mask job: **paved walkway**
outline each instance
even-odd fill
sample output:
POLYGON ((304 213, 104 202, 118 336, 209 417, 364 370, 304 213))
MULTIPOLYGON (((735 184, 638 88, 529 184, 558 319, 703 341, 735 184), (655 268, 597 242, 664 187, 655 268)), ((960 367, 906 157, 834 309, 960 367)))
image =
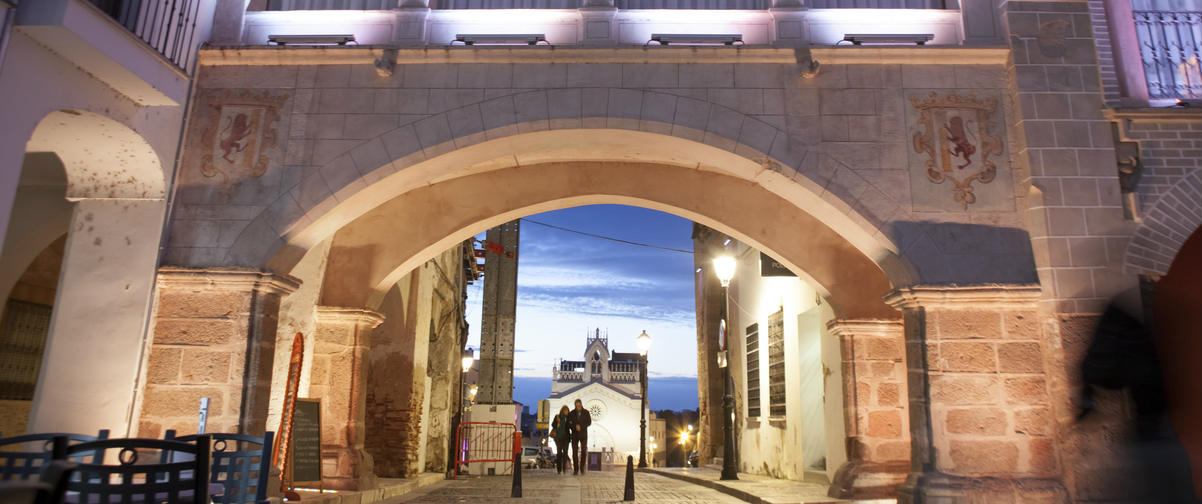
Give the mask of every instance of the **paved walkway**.
POLYGON ((753 504, 813 504, 836 503, 877 504, 896 504, 895 499, 854 501, 836 499, 827 496, 828 486, 823 484, 779 479, 765 476, 742 473, 738 474, 739 479, 734 481, 720 481, 721 470, 715 467, 685 468, 673 467, 647 469, 648 472, 673 478, 714 489, 753 504))
MULTIPOLYGON (((490 503, 587 504, 622 503, 625 474, 623 470, 591 472, 582 476, 558 475, 551 469, 523 470, 523 499, 510 498, 512 476, 497 476, 443 481, 384 502, 388 504, 413 503, 447 504, 458 503, 486 504, 490 503)), ((636 502, 662 504, 744 504, 742 500, 696 484, 651 473, 635 473, 636 502)))

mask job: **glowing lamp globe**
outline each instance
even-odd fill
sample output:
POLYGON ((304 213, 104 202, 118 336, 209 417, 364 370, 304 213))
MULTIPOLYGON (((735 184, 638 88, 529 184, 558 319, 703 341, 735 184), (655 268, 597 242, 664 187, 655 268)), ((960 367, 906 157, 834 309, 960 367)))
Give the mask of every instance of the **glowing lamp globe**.
POLYGON ((646 355, 651 345, 652 340, 650 336, 644 330, 636 339, 636 343, 638 347, 641 354, 646 355))
POLYGON ((720 256, 713 259, 713 263, 715 272, 723 287, 727 287, 734 275, 736 266, 736 262, 733 256, 720 256))

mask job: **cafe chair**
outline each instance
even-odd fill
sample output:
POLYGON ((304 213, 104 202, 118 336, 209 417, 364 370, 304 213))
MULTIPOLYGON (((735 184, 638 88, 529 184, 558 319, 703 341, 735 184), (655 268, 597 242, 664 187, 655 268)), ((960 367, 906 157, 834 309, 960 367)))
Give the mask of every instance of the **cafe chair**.
POLYGON ((73 504, 135 504, 139 503, 168 504, 207 504, 209 500, 210 439, 202 434, 194 443, 172 440, 134 438, 101 440, 69 445, 65 437, 56 438, 54 447, 56 459, 68 459, 81 453, 93 452, 97 455, 91 462, 78 464, 76 474, 67 481, 64 503, 73 504), (106 459, 116 463, 105 463, 106 459))
MULTIPOLYGON (((217 489, 213 490, 213 501, 222 504, 253 504, 267 499, 268 478, 271 465, 271 451, 273 444, 273 432, 267 431, 264 437, 235 434, 214 433, 206 435, 212 439, 211 451, 210 484, 221 486, 221 493, 217 495, 217 489)), ((169 429, 165 435, 166 439, 195 443, 198 435, 175 436, 175 431, 169 429)))
MULTIPOLYGON (((56 437, 65 437, 68 443, 76 443, 107 439, 110 431, 106 429, 98 432, 97 436, 64 433, 30 434, 0 439, 0 481, 31 481, 37 479, 53 458, 53 442, 56 437)), ((72 461, 79 462, 91 461, 96 453, 78 453, 72 461)))

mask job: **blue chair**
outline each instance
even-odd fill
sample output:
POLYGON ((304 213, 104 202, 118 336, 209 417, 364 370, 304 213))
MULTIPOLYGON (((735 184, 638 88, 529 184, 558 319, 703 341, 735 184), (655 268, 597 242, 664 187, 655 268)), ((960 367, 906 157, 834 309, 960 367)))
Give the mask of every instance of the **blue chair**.
POLYGON ((82 453, 92 452, 96 454, 92 463, 78 463, 75 475, 67 481, 65 502, 83 504, 133 504, 137 503, 204 504, 209 503, 209 469, 211 440, 206 436, 200 436, 195 443, 172 440, 147 439, 135 438, 98 440, 69 446, 65 437, 56 438, 54 446, 56 459, 69 459, 82 453), (106 456, 111 451, 115 452, 116 464, 105 464, 106 456))
MULTIPOLYGON (((212 439, 212 446, 210 451, 212 458, 210 483, 221 485, 225 491, 219 495, 214 495, 214 501, 223 504, 254 504, 266 500, 268 478, 271 465, 271 452, 273 445, 273 432, 268 431, 263 438, 248 435, 215 433, 206 435, 212 439)), ((166 439, 189 442, 196 442, 198 435, 176 436, 174 430, 168 430, 165 435, 166 439)))
MULTIPOLYGON (((52 446, 56 437, 65 437, 68 443, 86 442, 107 439, 110 431, 106 429, 99 431, 97 436, 61 433, 41 434, 31 434, 0 439, 0 481, 25 481, 37 479, 45 467, 49 465, 53 458, 52 446)), ((95 457, 96 453, 80 453, 72 460, 79 463, 89 462, 95 457)))

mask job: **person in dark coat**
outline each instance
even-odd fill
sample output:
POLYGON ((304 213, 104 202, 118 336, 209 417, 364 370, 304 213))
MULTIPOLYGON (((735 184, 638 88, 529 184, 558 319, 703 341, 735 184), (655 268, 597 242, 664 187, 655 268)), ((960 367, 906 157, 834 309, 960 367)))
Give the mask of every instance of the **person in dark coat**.
POLYGON ((591 415, 589 411, 583 408, 581 400, 577 399, 574 404, 575 408, 569 415, 570 426, 571 426, 573 466, 573 474, 583 474, 586 470, 588 460, 587 456, 588 438, 587 430, 591 423, 591 415))
POLYGON ((567 405, 563 405, 558 413, 552 421, 552 434, 555 441, 557 454, 556 463, 557 474, 565 473, 568 460, 568 451, 571 440, 571 430, 569 418, 570 411, 567 405))
POLYGON ((1115 298, 1102 315, 1080 367, 1082 387, 1074 402, 1078 407, 1078 423, 1095 414, 1095 389, 1126 390, 1134 406, 1134 429, 1125 446, 1131 469, 1123 482, 1125 502, 1153 504, 1198 504, 1193 490, 1188 457, 1169 421, 1168 415, 1169 407, 1155 346, 1154 333, 1136 316, 1115 298))

